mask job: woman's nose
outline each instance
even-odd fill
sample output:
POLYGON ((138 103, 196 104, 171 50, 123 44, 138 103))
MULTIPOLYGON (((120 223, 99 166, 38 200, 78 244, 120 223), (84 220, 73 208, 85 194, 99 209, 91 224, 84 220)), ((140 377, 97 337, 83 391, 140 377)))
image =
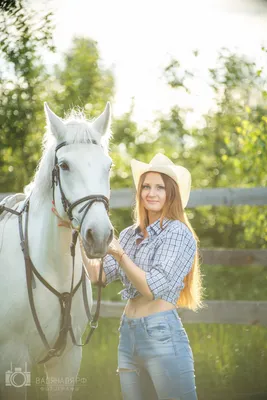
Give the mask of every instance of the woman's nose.
POLYGON ((148 196, 151 197, 155 197, 156 195, 156 190, 152 188, 149 190, 148 196))

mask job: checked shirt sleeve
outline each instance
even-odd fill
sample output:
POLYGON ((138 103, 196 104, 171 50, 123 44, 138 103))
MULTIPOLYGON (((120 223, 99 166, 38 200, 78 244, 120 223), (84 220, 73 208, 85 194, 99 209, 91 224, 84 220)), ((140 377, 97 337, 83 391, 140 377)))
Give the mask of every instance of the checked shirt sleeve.
POLYGON ((155 299, 158 298, 172 290, 178 290, 184 287, 183 282, 186 275, 189 273, 192 266, 196 250, 196 242, 193 236, 188 234, 183 230, 177 229, 177 231, 168 232, 161 245, 157 248, 151 270, 146 273, 146 277, 147 283, 155 299))
MULTIPOLYGON (((103 267, 106 277, 106 285, 107 285, 112 282, 121 278, 120 273, 120 267, 118 263, 115 258, 112 255, 108 254, 104 257, 103 262, 103 267)), ((124 248, 124 244, 127 242, 127 238, 129 234, 129 228, 125 228, 120 234, 119 237, 119 241, 122 247, 123 248, 124 248)))
POLYGON ((106 285, 110 283, 115 280, 116 280, 120 278, 119 273, 119 267, 118 263, 112 255, 108 254, 104 257, 103 262, 103 267, 106 277, 106 285))

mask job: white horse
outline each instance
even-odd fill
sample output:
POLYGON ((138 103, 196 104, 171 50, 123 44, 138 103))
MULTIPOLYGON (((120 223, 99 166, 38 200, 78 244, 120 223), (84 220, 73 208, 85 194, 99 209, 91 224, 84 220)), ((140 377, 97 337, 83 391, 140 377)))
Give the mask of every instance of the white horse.
MULTIPOLYGON (((58 174, 54 192, 55 205, 59 215, 65 220, 69 220, 61 198, 62 192, 71 205, 82 198, 82 203, 74 205, 72 212, 74 227, 82 223, 80 234, 88 258, 101 258, 106 254, 108 246, 112 239, 113 229, 107 213, 105 199, 110 196, 109 173, 112 162, 108 154, 108 144, 110 133, 110 106, 108 102, 105 111, 91 123, 82 118, 72 117, 66 120, 59 119, 45 104, 48 129, 44 139, 44 151, 38 169, 30 186, 28 232, 29 254, 35 268, 52 287, 61 293, 70 291, 72 276, 72 260, 69 247, 72 237, 71 229, 58 226, 58 219, 51 211, 53 195, 52 182, 52 171, 56 162, 58 174), (92 202, 86 197, 99 195, 100 200, 92 202), (55 150, 62 142, 67 142, 61 147, 55 150)), ((18 225, 18 216, 4 212, 0 220, 0 319, 1 323, 0 336, 0 354, 1 360, 0 371, 3 390, 11 396, 4 397, 13 399, 14 392, 24 391, 29 384, 28 379, 32 365, 43 359, 48 352, 37 330, 29 303, 26 280, 24 255, 21 249, 18 225)), ((82 358, 82 348, 74 345, 68 332, 66 346, 61 356, 50 358, 45 364, 48 386, 63 386, 62 390, 48 391, 48 399, 70 399, 82 358)), ((61 318, 61 309, 59 299, 35 276, 32 283, 34 302, 42 330, 51 349, 59 336, 61 318)), ((82 285, 73 296, 71 307, 71 323, 77 343, 81 344, 81 338, 88 321, 83 300, 82 285)), ((82 272, 80 246, 76 247, 74 275, 74 286, 79 282, 82 272)), ((90 282, 87 278, 86 288, 90 310, 92 307, 92 294, 90 282)), ((25 200, 16 206, 17 211, 22 210, 25 200)), ((23 213, 23 229, 25 230, 25 213, 23 213)))

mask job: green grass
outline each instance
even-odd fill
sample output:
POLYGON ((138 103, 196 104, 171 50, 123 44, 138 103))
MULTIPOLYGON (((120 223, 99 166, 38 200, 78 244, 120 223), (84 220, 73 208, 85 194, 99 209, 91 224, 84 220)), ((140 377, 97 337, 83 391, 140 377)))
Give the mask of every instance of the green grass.
MULTIPOLYGON (((267 399, 267 382, 266 378, 267 362, 267 333, 265 328, 256 326, 238 326, 210 324, 190 324, 185 325, 194 354, 197 391, 200 400, 237 400, 267 399)), ((119 319, 101 319, 98 329, 89 344, 84 350, 80 374, 80 378, 86 379, 86 383, 79 385, 74 393, 74 400, 121 400, 118 375, 116 375, 117 361, 118 330, 119 319)), ((31 395, 28 400, 46 400, 45 394, 37 388, 31 387, 31 395)), ((39 376, 43 373, 42 366, 34 371, 39 376)))
MULTIPOLYGON (((194 354, 195 362, 196 383, 199 396, 199 400, 226 399, 250 399, 249 393, 265 392, 265 400, 267 396, 267 383, 266 378, 267 356, 267 342, 266 329, 256 326, 249 327, 243 326, 195 324, 193 325, 185 325, 194 354)), ((85 349, 80 375, 88 378, 88 387, 75 394, 74 400, 82 400, 86 398, 86 393, 92 393, 92 399, 107 400, 120 400, 119 381, 115 371, 117 366, 116 356, 118 340, 117 330, 119 321, 114 319, 102 320, 97 333, 90 347, 85 349)))
MULTIPOLYGON (((196 380, 197 389, 199 400, 267 400, 267 327, 218 324, 185 324, 194 355, 196 380)), ((86 379, 86 383, 80 385, 74 393, 73 400, 121 400, 119 379, 116 374, 119 319, 111 318, 107 319, 103 318, 89 345, 84 350, 81 368, 79 376, 86 379)), ((267 267, 234 267, 212 266, 203 265, 202 270, 204 277, 203 283, 206 288, 206 299, 245 300, 267 300, 267 267)), ((117 294, 122 288, 120 282, 115 282, 103 289, 103 299, 108 300, 119 301, 121 296, 117 294)), ((31 386, 28 400, 46 400, 46 394, 31 386)), ((34 374, 40 376, 44 371, 39 367, 34 370, 34 374)))
POLYGON ((204 275, 203 282, 203 286, 206 288, 205 293, 206 293, 205 298, 208 300, 220 299, 221 300, 258 300, 267 301, 267 267, 257 266, 227 267, 219 265, 212 266, 204 265, 202 267, 202 271, 204 275))

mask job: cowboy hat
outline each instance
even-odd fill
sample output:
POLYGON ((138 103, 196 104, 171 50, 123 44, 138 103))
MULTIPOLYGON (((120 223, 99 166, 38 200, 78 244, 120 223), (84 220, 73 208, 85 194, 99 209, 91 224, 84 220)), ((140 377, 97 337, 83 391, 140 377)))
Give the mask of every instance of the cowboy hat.
POLYGON ((140 180, 141 175, 147 172, 157 172, 165 174, 172 178, 178 185, 179 187, 182 203, 183 208, 185 208, 188 202, 191 186, 191 175, 189 171, 185 168, 181 166, 176 165, 166 156, 158 152, 152 159, 149 164, 141 162, 135 159, 131 160, 131 165, 133 177, 136 188, 138 188, 139 178, 140 180))

